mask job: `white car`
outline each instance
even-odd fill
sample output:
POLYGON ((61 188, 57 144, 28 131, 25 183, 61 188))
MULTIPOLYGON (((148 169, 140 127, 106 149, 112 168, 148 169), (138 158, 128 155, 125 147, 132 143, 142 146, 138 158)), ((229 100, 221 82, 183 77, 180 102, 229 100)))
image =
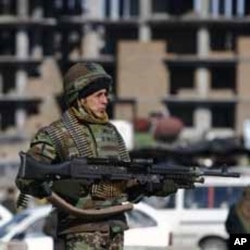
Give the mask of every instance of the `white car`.
MULTIPOLYGON (((143 247, 147 247, 147 249, 165 249, 169 244, 169 231, 167 226, 162 224, 160 220, 157 216, 156 210, 146 204, 136 204, 134 210, 126 214, 126 215, 130 229, 125 232, 125 238, 124 240, 125 250, 131 250, 142 249, 143 247)), ((28 246, 28 250, 44 250, 44 246, 46 245, 46 250, 53 250, 53 239, 50 237, 43 234, 42 231, 45 219, 52 209, 50 205, 42 206, 36 208, 28 209, 18 214, 11 220, 0 228, 0 242, 7 243, 14 240, 24 240, 28 246)))
POLYGON ((146 250, 165 249, 171 245, 171 233, 169 229, 168 223, 162 219, 161 214, 157 210, 150 206, 144 203, 139 203, 134 206, 133 211, 126 213, 128 224, 130 228, 129 230, 125 231, 124 244, 124 249, 127 250, 148 249, 146 250))
POLYGON ((229 207, 241 197, 243 189, 246 186, 250 184, 250 175, 249 170, 238 167, 234 169, 229 169, 229 172, 238 172, 241 174, 240 178, 231 178, 207 176, 205 178, 205 183, 197 183, 195 189, 179 189, 176 194, 161 198, 153 197, 143 200, 155 208, 160 213, 162 220, 167 222, 172 233, 172 247, 179 249, 197 249, 206 250, 210 249, 217 250, 226 250, 229 236, 226 231, 225 222, 229 211, 229 207))
POLYGON ((44 220, 53 208, 49 205, 44 206, 40 206, 35 208, 28 209, 16 215, 10 220, 4 224, 0 228, 0 242, 2 245, 7 243, 11 241, 25 240, 29 250, 44 250, 44 246, 46 245, 46 250, 53 250, 53 240, 51 237, 47 236, 42 233, 44 222, 44 220))
POLYGON ((2 205, 0 205, 0 226, 7 222, 8 221, 13 217, 13 214, 6 208, 2 205))

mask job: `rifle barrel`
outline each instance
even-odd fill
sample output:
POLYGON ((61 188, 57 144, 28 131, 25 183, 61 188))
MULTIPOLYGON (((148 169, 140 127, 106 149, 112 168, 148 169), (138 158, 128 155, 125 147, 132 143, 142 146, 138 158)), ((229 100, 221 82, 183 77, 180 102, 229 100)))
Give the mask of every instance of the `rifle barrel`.
POLYGON ((231 177, 236 178, 240 177, 240 174, 236 172, 229 172, 224 170, 220 171, 206 171, 205 169, 204 174, 205 176, 209 176, 224 177, 231 177))

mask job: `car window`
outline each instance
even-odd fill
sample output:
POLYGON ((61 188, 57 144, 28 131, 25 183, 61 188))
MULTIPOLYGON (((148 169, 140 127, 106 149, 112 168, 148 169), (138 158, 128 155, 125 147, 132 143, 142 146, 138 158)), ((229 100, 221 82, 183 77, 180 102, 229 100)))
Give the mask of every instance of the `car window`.
POLYGON ((214 186, 210 186, 208 187, 197 187, 194 189, 188 189, 184 191, 184 208, 190 209, 193 208, 221 208, 225 207, 227 208, 232 204, 238 200, 242 192, 242 187, 240 186, 220 186, 216 187, 214 186))
POLYGON ((242 193, 243 187, 239 186, 235 187, 217 187, 215 188, 214 207, 222 207, 226 205, 229 206, 236 202, 240 198, 242 193))
POLYGON ((157 222, 151 217, 145 213, 141 211, 137 210, 139 209, 133 209, 135 210, 126 213, 127 223, 128 221, 129 228, 135 228, 150 227, 157 226, 157 222))
POLYGON ((28 214, 26 213, 20 213, 15 216, 9 221, 0 227, 0 238, 4 236, 6 234, 14 227, 28 216, 28 214))
POLYGON ((175 195, 170 195, 166 197, 158 197, 154 196, 148 197, 143 198, 143 202, 144 202, 157 209, 171 209, 175 208, 176 204, 176 200, 175 195))

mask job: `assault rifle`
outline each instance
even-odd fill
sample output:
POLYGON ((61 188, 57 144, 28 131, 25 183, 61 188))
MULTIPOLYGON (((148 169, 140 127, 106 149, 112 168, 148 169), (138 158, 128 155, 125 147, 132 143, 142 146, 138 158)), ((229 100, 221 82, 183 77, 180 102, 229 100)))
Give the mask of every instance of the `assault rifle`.
MULTIPOLYGON (((78 157, 60 164, 48 164, 40 162, 22 152, 20 153, 21 163, 17 177, 19 178, 26 179, 46 181, 46 180, 50 181, 64 179, 82 179, 87 184, 92 184, 101 180, 119 181, 120 180, 131 180, 136 179, 140 184, 145 185, 146 189, 145 191, 152 191, 157 184, 160 187, 164 180, 173 180, 178 188, 193 188, 195 183, 204 183, 204 176, 227 177, 240 177, 239 173, 235 172, 229 172, 226 167, 219 170, 209 170, 199 167, 187 167, 166 163, 162 163, 154 164, 153 159, 133 159, 130 161, 122 161, 117 159, 103 158, 88 158, 78 157)), ((107 210, 99 209, 103 211, 93 210, 89 214, 86 210, 82 216, 91 216, 102 217, 111 213, 114 214, 120 212, 120 207, 117 206, 112 207, 112 212, 108 211, 109 208, 104 208, 107 210)), ((65 201, 56 194, 53 191, 51 197, 46 198, 52 203, 62 207, 63 202, 65 206, 65 201)), ((132 210, 132 205, 130 204, 122 205, 123 209, 132 210)), ((75 207, 71 207, 71 210, 76 209, 75 207)), ((74 214, 80 216, 77 212, 74 214)))

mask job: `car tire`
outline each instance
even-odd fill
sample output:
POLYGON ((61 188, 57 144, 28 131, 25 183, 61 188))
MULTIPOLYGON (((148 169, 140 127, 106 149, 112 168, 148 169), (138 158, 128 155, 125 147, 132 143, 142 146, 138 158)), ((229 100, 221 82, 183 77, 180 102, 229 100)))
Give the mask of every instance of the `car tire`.
POLYGON ((200 249, 203 250, 227 250, 227 244, 225 240, 217 238, 209 238, 211 239, 207 239, 203 241, 200 245, 200 249))

